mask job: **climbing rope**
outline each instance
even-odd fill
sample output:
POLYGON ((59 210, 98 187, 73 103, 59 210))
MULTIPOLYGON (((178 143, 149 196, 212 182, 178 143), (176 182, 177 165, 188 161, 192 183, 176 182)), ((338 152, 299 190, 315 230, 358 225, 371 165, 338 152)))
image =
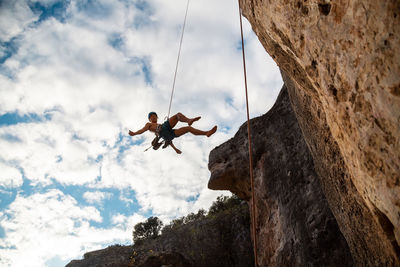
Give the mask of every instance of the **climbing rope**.
MULTIPOLYGON (((172 102, 173 97, 175 88, 176 79, 179 62, 184 33, 185 29, 188 11, 189 5, 190 0, 187 0, 186 10, 181 35, 179 49, 176 64, 173 82, 170 99, 168 111, 168 115, 165 117, 165 121, 169 119, 172 102)), ((159 142, 160 138, 156 133, 156 138, 152 141, 152 145, 145 149, 144 152, 148 151, 151 147, 155 150, 157 150, 163 142, 166 144, 165 141, 161 142, 162 143, 159 142)), ((165 148, 165 146, 162 147, 165 148)))
POLYGON ((166 118, 167 119, 169 118, 170 114, 170 113, 175 87, 177 73, 179 62, 181 51, 181 50, 183 39, 186 23, 187 16, 189 4, 190 0, 187 0, 186 10, 184 20, 181 36, 180 41, 179 49, 177 58, 175 71, 174 76, 173 83, 170 100, 169 105, 168 114, 166 118))
POLYGON ((240 23, 241 37, 242 51, 243 63, 243 67, 245 87, 246 104, 247 116, 247 121, 248 139, 249 161, 251 187, 252 199, 251 197, 252 215, 252 221, 253 243, 254 253, 255 267, 259 266, 258 265, 257 243, 256 224, 256 212, 255 201, 254 186, 253 167, 252 148, 251 133, 250 126, 249 109, 248 96, 247 81, 246 66, 245 57, 244 40, 243 36, 242 15, 242 11, 240 3, 240 0, 238 0, 239 4, 239 11, 240 23))

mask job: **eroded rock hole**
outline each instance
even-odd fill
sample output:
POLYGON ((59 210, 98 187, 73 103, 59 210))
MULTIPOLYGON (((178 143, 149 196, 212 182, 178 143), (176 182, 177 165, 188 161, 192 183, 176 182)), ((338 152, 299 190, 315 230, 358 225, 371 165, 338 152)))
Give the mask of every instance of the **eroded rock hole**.
POLYGON ((319 9, 320 13, 321 13, 326 16, 329 15, 331 8, 331 4, 329 3, 325 4, 318 4, 319 9))
POLYGON ((307 7, 305 6, 304 5, 301 9, 302 14, 304 15, 308 15, 309 11, 307 7))
POLYGON ((316 69, 317 65, 317 62, 314 60, 312 60, 312 64, 311 64, 314 69, 316 69))
POLYGON ((400 96, 400 84, 398 84, 390 88, 390 93, 398 97, 400 96))
POLYGON ((335 97, 337 97, 337 89, 332 85, 330 85, 329 88, 330 93, 335 97))
POLYGON ((374 211, 376 216, 377 216, 379 223, 381 226, 387 237, 391 243, 397 255, 400 256, 400 248, 396 241, 396 239, 394 233, 394 226, 386 215, 376 207, 374 207, 375 209, 374 211))

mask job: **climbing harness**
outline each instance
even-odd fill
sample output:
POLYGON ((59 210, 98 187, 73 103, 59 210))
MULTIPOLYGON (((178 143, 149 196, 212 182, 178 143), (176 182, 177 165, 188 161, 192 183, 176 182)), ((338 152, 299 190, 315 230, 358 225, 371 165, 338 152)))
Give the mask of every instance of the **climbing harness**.
POLYGON ((172 138, 173 140, 176 136, 168 121, 167 121, 162 124, 158 124, 155 133, 155 138, 151 141, 151 146, 144 150, 144 152, 145 152, 151 148, 155 149, 153 150, 158 150, 162 144, 162 149, 164 149, 170 145, 172 144, 172 138))
POLYGON ((154 150, 158 150, 158 148, 162 145, 162 141, 160 142, 161 137, 160 135, 161 127, 163 126, 159 125, 158 125, 155 133, 156 137, 153 139, 152 143, 151 143, 154 150))
MULTIPOLYGON (((172 88, 171 93, 169 104, 168 113, 164 120, 165 121, 169 119, 172 103, 173 95, 174 95, 177 72, 179 64, 180 57, 183 40, 186 24, 189 5, 190 0, 187 0, 186 9, 183 24, 180 40, 179 48, 178 53, 175 69, 172 88)), ((143 151, 145 152, 151 148, 152 146, 154 150, 160 149, 158 148, 163 144, 164 144, 162 148, 165 148, 172 143, 170 142, 172 141, 164 140, 160 142, 161 137, 160 134, 161 129, 160 124, 157 128, 156 135, 152 142, 152 145, 143 151)))
POLYGON ((171 141, 165 140, 161 140, 162 138, 160 135, 161 130, 162 126, 163 125, 158 125, 155 134, 156 135, 155 137, 152 141, 150 146, 144 150, 144 152, 148 151, 151 148, 155 149, 153 150, 157 150, 162 146, 160 145, 164 145, 161 147, 164 149, 169 145, 171 144, 171 141))
POLYGON ((249 110, 248 95, 247 80, 246 67, 245 56, 244 39, 243 35, 242 16, 242 10, 240 0, 238 0, 239 6, 240 27, 241 33, 242 54, 243 60, 243 68, 245 88, 246 103, 247 117, 248 143, 249 159, 249 167, 251 187, 251 192, 252 196, 251 200, 252 212, 252 229, 253 237, 254 259, 255 267, 259 266, 258 265, 257 241, 256 226, 256 212, 255 201, 254 184, 253 169, 252 146, 251 132, 250 125, 249 110))

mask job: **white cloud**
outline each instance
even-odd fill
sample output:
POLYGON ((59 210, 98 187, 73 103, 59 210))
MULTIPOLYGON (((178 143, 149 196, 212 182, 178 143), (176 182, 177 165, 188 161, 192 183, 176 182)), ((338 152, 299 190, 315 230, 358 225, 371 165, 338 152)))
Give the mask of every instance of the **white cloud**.
MULTIPOLYGON (((97 163, 90 160, 87 158, 96 158, 97 153, 91 154, 91 147, 87 140, 75 140, 73 137, 74 132, 70 132, 66 130, 67 126, 51 122, 44 123, 35 123, 19 124, 0 128, 0 136, 5 135, 11 135, 16 137, 19 141, 15 142, 11 142, 6 139, 0 139, 0 151, 7 151, 0 155, 4 160, 11 162, 17 162, 24 171, 26 177, 31 180, 34 184, 40 184, 47 185, 51 183, 51 177, 64 184, 84 184, 96 179, 99 174, 99 167, 97 163)), ((93 152, 105 151, 97 147, 93 152)))
POLYGON ((41 3, 42 5, 49 6, 58 2, 58 0, 38 0, 37 2, 41 3))
POLYGON ((21 172, 16 168, 0 162, 0 186, 7 187, 18 187, 22 185, 23 181, 21 172))
POLYGON ((44 266, 47 261, 55 257, 59 257, 64 260, 74 258, 78 258, 86 251, 99 248, 107 244, 112 244, 116 242, 129 243, 131 238, 132 225, 145 219, 141 216, 136 214, 130 217, 115 215, 111 227, 104 229, 92 227, 90 223, 102 221, 99 211, 93 207, 81 207, 75 199, 57 190, 51 190, 45 193, 37 194, 26 197, 18 195, 15 201, 4 211, 0 212, 0 226, 5 230, 5 237, 0 240, 0 247, 2 247, 2 255, 0 262, 1 266, 44 266))
POLYGON ((95 192, 85 192, 83 195, 83 197, 88 203, 93 204, 102 204, 103 201, 108 199, 113 195, 110 193, 97 191, 95 192))
POLYGON ((111 220, 113 225, 118 228, 121 229, 125 229, 126 232, 127 230, 127 235, 125 236, 131 236, 133 228, 133 226, 140 222, 142 222, 146 220, 146 218, 138 214, 135 214, 131 216, 126 216, 121 214, 117 214, 113 216, 111 220))
POLYGON ((29 24, 37 19, 37 15, 34 14, 28 6, 26 1, 2 1, 0 8, 0 41, 9 41, 10 38, 15 36, 21 33, 29 24))

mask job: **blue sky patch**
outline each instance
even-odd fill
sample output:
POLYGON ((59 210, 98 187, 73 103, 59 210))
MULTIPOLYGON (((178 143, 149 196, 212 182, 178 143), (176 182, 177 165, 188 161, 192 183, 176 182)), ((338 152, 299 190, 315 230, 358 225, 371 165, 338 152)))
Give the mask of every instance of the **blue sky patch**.
POLYGON ((66 266, 70 261, 70 259, 64 260, 63 260, 58 256, 56 256, 52 258, 46 262, 46 266, 66 266))
MULTIPOLYGON (((242 43, 241 39, 239 39, 236 44, 236 49, 241 51, 242 49, 242 43)), ((244 46, 246 49, 246 43, 247 43, 246 39, 244 39, 244 46)))
POLYGON ((77 4, 78 11, 82 12, 86 15, 92 18, 101 19, 105 19, 111 15, 112 11, 112 6, 105 5, 105 4, 95 0, 84 0, 82 1, 78 1, 77 4))
POLYGON ((5 236, 5 232, 3 228, 1 226, 0 229, 0 238, 4 238, 5 236))
POLYGON ((89 221, 91 226, 99 228, 108 228, 112 223, 112 217, 118 214, 121 214, 125 216, 131 216, 140 209, 136 199, 135 191, 129 190, 122 190, 115 188, 106 188, 98 189, 81 186, 69 185, 67 186, 63 185, 57 181, 53 180, 51 185, 44 187, 34 187, 26 188, 30 191, 29 195, 34 191, 37 193, 44 193, 52 189, 56 189, 74 198, 80 207, 92 206, 99 210, 102 220, 101 222, 89 221), (102 192, 106 194, 106 197, 99 203, 96 202, 92 203, 88 202, 84 197, 85 192, 102 192), (124 201, 124 199, 129 199, 133 201, 124 201))
POLYGON ((0 57, 0 64, 2 64, 9 58, 18 51, 18 38, 15 37, 6 42, 0 42, 0 52, 1 50, 0 57))
POLYGON ((86 140, 82 137, 81 137, 76 133, 74 133, 71 138, 73 140, 82 141, 86 140))
POLYGON ((11 143, 17 143, 22 141, 19 137, 8 133, 6 134, 0 135, 0 139, 2 139, 7 141, 11 143))
POLYGON ((111 46, 117 50, 121 50, 124 44, 124 41, 120 33, 114 33, 108 38, 108 42, 111 46))
POLYGON ((230 96, 226 96, 224 100, 228 105, 233 107, 233 98, 230 96))
POLYGON ((125 151, 129 150, 132 146, 139 146, 144 143, 145 139, 145 137, 143 136, 138 137, 140 138, 134 139, 130 136, 124 135, 126 134, 119 133, 119 137, 114 146, 113 149, 118 148, 117 162, 120 163, 121 163, 124 156, 125 151))
POLYGON ((145 27, 150 25, 152 22, 150 18, 153 14, 154 13, 152 8, 148 2, 143 0, 139 0, 134 3, 134 4, 136 8, 140 11, 136 15, 133 22, 133 26, 137 29, 145 27))
POLYGON ((56 163, 59 163, 63 161, 63 159, 61 155, 58 155, 56 161, 56 163))
POLYGON ((17 189, 8 189, 10 188, 5 189, 1 187, 0 188, 0 210, 4 210, 15 200, 17 193, 17 189))
POLYGON ((196 194, 195 196, 191 196, 186 199, 187 202, 192 202, 197 201, 198 197, 199 199, 200 194, 196 194))
POLYGON ((47 120, 51 120, 51 114, 47 113, 43 115, 39 115, 34 113, 32 113, 21 115, 16 112, 12 112, 14 113, 6 113, 0 116, 0 127, 13 125, 21 123, 42 122, 47 120))
POLYGON ((112 217, 118 214, 121 214, 125 216, 132 216, 136 212, 138 212, 139 208, 136 199, 134 191, 127 192, 123 192, 118 189, 102 189, 98 191, 108 194, 101 204, 87 204, 96 206, 99 210, 103 221, 101 222, 90 222, 91 226, 99 228, 106 228, 112 225, 112 217), (134 202, 126 202, 120 199, 122 196, 128 199, 132 199, 134 202))
POLYGON ((141 67, 142 72, 144 75, 145 81, 147 85, 152 85, 153 81, 152 67, 151 64, 151 57, 147 56, 141 58, 139 57, 135 57, 131 58, 130 63, 134 64, 135 65, 140 65, 141 67))
POLYGON ((69 5, 70 5, 70 1, 68 0, 66 1, 59 1, 47 6, 39 2, 30 2, 29 6, 33 13, 40 15, 38 21, 36 21, 36 25, 52 17, 61 22, 64 23, 66 19, 66 11, 69 5))
MULTIPOLYGON (((31 181, 25 177, 24 171, 22 169, 21 171, 23 175, 23 185, 19 188, 18 193, 19 194, 24 197, 27 197, 37 192, 38 191, 37 187, 31 185, 31 181)), ((42 188, 41 186, 40 188, 42 188)))
POLYGON ((228 125, 222 125, 221 129, 219 130, 222 131, 222 132, 228 134, 231 130, 233 128, 228 125))
POLYGON ((142 65, 142 70, 145 76, 145 80, 148 85, 151 85, 153 81, 151 66, 150 58, 148 57, 146 57, 141 60, 142 65))
POLYGON ((140 10, 148 13, 152 13, 150 4, 147 1, 143 0, 138 0, 134 2, 134 6, 138 9, 140 10))

